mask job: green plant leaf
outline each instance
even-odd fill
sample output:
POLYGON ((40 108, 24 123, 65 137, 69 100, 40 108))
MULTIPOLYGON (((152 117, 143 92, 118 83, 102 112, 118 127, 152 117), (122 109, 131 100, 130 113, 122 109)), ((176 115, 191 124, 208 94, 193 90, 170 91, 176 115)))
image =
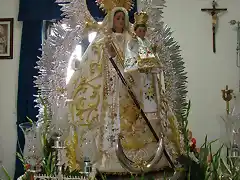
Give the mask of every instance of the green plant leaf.
POLYGON ((52 156, 52 153, 50 153, 47 160, 47 167, 49 175, 51 175, 51 165, 52 161, 51 163, 52 156))
MULTIPOLYGON (((51 165, 51 174, 53 174, 55 170, 55 169, 56 165, 55 167, 56 161, 56 160, 55 156, 52 156, 51 165)), ((79 173, 77 172, 75 171, 75 173, 79 173)))
POLYGON ((207 148, 207 140, 208 142, 207 138, 208 139, 206 134, 205 139, 203 144, 200 148, 200 149, 203 148, 207 148))
POLYGON ((2 169, 4 173, 8 180, 12 180, 12 179, 7 171, 3 165, 2 164, 2 169))
POLYGON ((232 173, 230 168, 228 164, 221 158, 220 161, 221 166, 221 170, 224 174, 225 173, 231 174, 232 173))
POLYGON ((192 180, 190 179, 191 177, 191 166, 189 167, 188 176, 188 180, 192 180))
POLYGON ((210 144, 211 145, 219 140, 220 139, 216 139, 207 143, 209 147, 210 144))
POLYGON ((214 154, 212 152, 212 148, 210 144, 209 148, 210 154, 212 157, 211 164, 212 168, 211 166, 212 170, 211 168, 212 174, 212 178, 218 180, 218 163, 219 165, 218 161, 218 157, 217 152, 215 155, 211 155, 214 154))
POLYGON ((134 175, 131 174, 130 180, 134 180, 135 179, 134 175))
POLYGON ((144 180, 145 178, 144 174, 142 174, 140 180, 144 180))
POLYGON ((16 155, 18 159, 23 163, 21 164, 25 164, 25 161, 23 155, 18 152, 17 151, 16 155))
POLYGON ((188 128, 188 118, 190 111, 191 103, 190 99, 189 101, 186 105, 186 106, 182 108, 182 114, 181 112, 179 119, 178 117, 180 124, 180 130, 183 135, 184 141, 184 148, 187 154, 187 156, 189 156, 190 148, 189 144, 188 131, 187 126, 188 128))
POLYGON ((205 173, 205 180, 209 180, 211 176, 211 173, 207 173, 206 175, 205 173))
POLYGON ((27 120, 32 124, 34 124, 32 120, 32 119, 27 116, 26 115, 27 120))
POLYGON ((207 148, 200 148, 199 159, 201 162, 206 162, 207 160, 207 158, 209 154, 209 149, 207 148))
POLYGON ((99 174, 101 178, 101 180, 107 180, 105 176, 103 176, 103 175, 97 168, 96 170, 97 174, 99 174))

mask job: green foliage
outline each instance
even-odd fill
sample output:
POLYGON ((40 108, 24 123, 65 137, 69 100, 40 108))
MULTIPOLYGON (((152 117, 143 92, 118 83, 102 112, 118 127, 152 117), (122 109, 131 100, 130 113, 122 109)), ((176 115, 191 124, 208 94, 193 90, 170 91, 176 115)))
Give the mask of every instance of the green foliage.
POLYGON ((81 171, 76 169, 72 171, 71 172, 69 167, 64 168, 66 167, 63 167, 63 175, 68 176, 77 176, 81 175, 81 171))
MULTIPOLYGON (((47 108, 46 104, 47 102, 40 96, 39 95, 39 99, 43 107, 44 112, 43 116, 43 120, 44 124, 41 134, 41 145, 43 149, 43 153, 42 170, 44 174, 49 175, 53 175, 55 171, 56 157, 56 155, 52 147, 54 145, 54 141, 51 138, 48 140, 49 131, 50 127, 50 123, 49 119, 50 119, 47 108)), ((26 166, 26 162, 23 156, 22 152, 16 154, 17 158, 21 161, 24 166, 26 172, 25 164, 26 166)), ((27 117, 26 117, 29 122, 33 124, 35 124, 34 123, 31 118, 27 117)))
MULTIPOLYGON (((179 121, 180 125, 180 130, 184 137, 184 144, 186 155, 187 156, 183 155, 183 167, 178 170, 187 172, 186 175, 186 179, 191 180, 240 180, 240 159, 236 159, 228 158, 228 164, 221 158, 222 145, 214 154, 212 151, 212 144, 218 140, 211 141, 209 142, 206 135, 203 145, 199 148, 199 152, 191 152, 191 148, 189 144, 188 116, 189 116, 191 104, 191 101, 189 101, 186 106, 183 110, 179 121)), ((52 147, 54 145, 54 141, 52 138, 48 138, 49 132, 50 123, 49 119, 50 119, 47 108, 45 100, 39 96, 40 101, 43 106, 44 110, 44 127, 41 136, 41 144, 42 144, 44 159, 43 157, 42 167, 43 173, 49 176, 54 175, 56 168, 56 155, 52 147)), ((63 174, 66 176, 78 176, 82 173, 78 170, 70 171, 69 167, 63 167, 63 174)), ((17 156, 22 163, 26 164, 25 160, 21 153, 17 153, 17 156)), ((101 178, 101 180, 107 180, 107 175, 100 173, 97 169, 97 172, 101 178)), ((12 180, 5 169, 3 166, 3 170, 8 180, 12 180)), ((140 178, 132 174, 130 179, 133 180, 140 178)), ((142 173, 141 180, 148 179, 142 173)), ((34 123, 28 116, 27 118, 29 122, 34 123)), ((165 175, 164 174, 164 179, 167 179, 165 175)))
POLYGON ((12 180, 12 179, 4 166, 2 164, 2 169, 7 179, 8 180, 12 180))
POLYGON ((224 146, 222 146, 218 149, 216 153, 212 153, 212 143, 216 141, 209 142, 211 143, 206 143, 207 141, 206 139, 205 142, 203 146, 201 147, 199 155, 199 163, 204 171, 205 173, 205 179, 203 180, 240 180, 240 172, 239 165, 240 167, 240 162, 238 156, 235 160, 235 158, 227 157, 228 163, 226 163, 224 159, 221 156, 221 152, 224 146), (210 161, 208 160, 209 154, 211 157, 210 161))
POLYGON ((200 166, 205 174, 205 179, 208 179, 213 176, 216 176, 216 172, 218 171, 218 166, 220 158, 220 153, 221 155, 222 146, 214 155, 212 152, 212 144, 216 142, 218 140, 216 140, 209 142, 207 136, 205 136, 205 140, 203 144, 200 148, 200 152, 195 154, 199 162, 200 166))
POLYGON ((49 176, 52 175, 54 175, 55 169, 55 165, 56 161, 55 156, 52 155, 52 153, 48 153, 50 154, 46 157, 44 157, 42 165, 43 169, 43 173, 49 176))
POLYGON ((39 99, 43 108, 43 120, 44 124, 41 134, 41 145, 43 149, 43 160, 42 165, 43 173, 50 176, 51 175, 53 175, 56 169, 56 165, 55 167, 56 161, 56 153, 55 155, 54 150, 52 147, 54 144, 54 140, 51 138, 48 139, 49 132, 50 126, 50 120, 49 122, 50 117, 48 113, 47 106, 47 101, 40 96, 39 95, 39 99))
POLYGON ((220 170, 219 176, 222 177, 222 180, 240 180, 240 170, 239 165, 240 167, 240 161, 239 157, 229 157, 227 158, 228 162, 228 163, 224 161, 226 160, 221 159, 220 162, 220 166, 221 172, 220 170))
POLYGON ((56 168, 55 163, 56 165, 56 154, 55 154, 53 149, 52 147, 54 144, 54 140, 50 138, 48 141, 47 136, 48 135, 42 135, 42 140, 43 140, 42 144, 43 150, 43 156, 42 167, 43 173, 49 175, 53 175, 56 168))
POLYGON ((31 118, 29 118, 28 116, 26 117, 28 121, 32 124, 34 124, 34 123, 31 118))
POLYGON ((186 155, 187 155, 184 160, 185 166, 187 173, 187 179, 193 179, 195 180, 200 178, 198 177, 205 177, 204 180, 208 180, 212 179, 217 180, 220 178, 219 173, 221 170, 220 161, 221 163, 221 153, 223 146, 219 148, 217 152, 213 155, 212 148, 212 144, 216 142, 218 140, 216 140, 209 142, 207 137, 206 135, 205 140, 203 144, 200 148, 199 152, 190 152, 191 150, 189 143, 189 138, 188 121, 189 111, 190 113, 191 102, 189 101, 187 105, 183 110, 183 112, 181 116, 181 130, 184 137, 184 144, 186 155))
POLYGON ((182 112, 180 119, 181 117, 181 122, 180 120, 181 124, 180 124, 182 135, 183 133, 184 140, 184 144, 185 150, 187 154, 188 155, 189 155, 190 149, 189 145, 189 141, 188 134, 189 134, 188 129, 188 118, 190 111, 191 105, 191 101, 189 101, 186 106, 186 107, 183 108, 183 114, 182 112))
POLYGON ((24 166, 26 164, 25 160, 22 154, 18 152, 16 154, 17 157, 22 163, 24 166))

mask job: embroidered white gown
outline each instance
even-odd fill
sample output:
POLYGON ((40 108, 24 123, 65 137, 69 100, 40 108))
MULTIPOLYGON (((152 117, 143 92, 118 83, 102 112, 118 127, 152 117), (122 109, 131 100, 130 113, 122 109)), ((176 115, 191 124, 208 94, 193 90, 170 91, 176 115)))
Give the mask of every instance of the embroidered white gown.
MULTIPOLYGON (((71 127, 70 135, 66 142, 68 149, 69 166, 73 169, 78 168, 78 163, 85 157, 89 157, 94 164, 95 167, 104 172, 125 172, 118 160, 115 154, 116 141, 120 132, 124 137, 122 143, 125 151, 128 157, 134 161, 150 158, 156 151, 157 143, 149 129, 140 115, 129 95, 125 87, 118 76, 110 61, 106 45, 106 35, 100 33, 92 44, 88 48, 82 58, 79 71, 75 71, 68 84, 68 98, 73 99, 73 103, 69 107, 69 123, 71 127)), ((163 122, 158 115, 154 86, 151 77, 143 73, 135 72, 128 73, 124 71, 124 60, 128 51, 127 45, 131 37, 127 30, 123 33, 111 33, 112 41, 118 50, 118 54, 114 59, 122 73, 131 85, 133 90, 156 132, 160 134, 163 122)), ((157 169, 162 168, 169 165, 164 157, 155 168, 157 169)), ((169 152, 172 156, 176 152, 171 145, 166 144, 169 148, 169 152)), ((165 124, 169 121, 165 119, 165 124)))

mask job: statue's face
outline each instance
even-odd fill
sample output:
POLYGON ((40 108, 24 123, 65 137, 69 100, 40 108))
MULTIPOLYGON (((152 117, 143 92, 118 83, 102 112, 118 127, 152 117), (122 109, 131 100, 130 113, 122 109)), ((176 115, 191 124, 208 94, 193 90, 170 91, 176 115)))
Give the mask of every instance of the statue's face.
POLYGON ((120 12, 115 13, 113 20, 113 25, 115 29, 124 29, 125 25, 125 15, 122 11, 120 12))
POLYGON ((146 34, 146 27, 141 27, 141 26, 137 28, 135 32, 137 36, 141 38, 141 39, 145 39, 144 38, 146 34))

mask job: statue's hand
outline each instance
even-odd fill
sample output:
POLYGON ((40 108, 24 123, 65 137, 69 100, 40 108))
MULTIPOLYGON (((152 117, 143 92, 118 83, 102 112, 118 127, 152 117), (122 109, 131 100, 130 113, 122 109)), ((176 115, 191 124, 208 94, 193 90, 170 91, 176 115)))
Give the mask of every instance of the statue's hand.
POLYGON ((157 47, 157 44, 153 44, 152 46, 151 44, 151 47, 153 51, 153 53, 156 53, 158 45, 157 47))
POLYGON ((113 58, 116 56, 116 53, 112 45, 109 43, 110 44, 106 44, 106 46, 108 50, 109 55, 113 58))

